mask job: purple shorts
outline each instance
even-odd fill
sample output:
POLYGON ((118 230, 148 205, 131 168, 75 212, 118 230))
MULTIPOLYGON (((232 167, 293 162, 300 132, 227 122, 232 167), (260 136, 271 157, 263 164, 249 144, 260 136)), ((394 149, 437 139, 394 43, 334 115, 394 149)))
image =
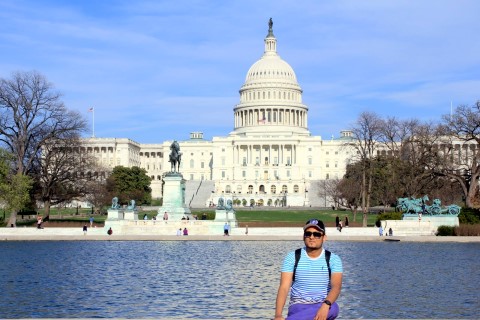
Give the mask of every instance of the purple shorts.
MULTIPOLYGON (((313 319, 318 311, 322 304, 323 303, 317 303, 315 304, 294 304, 289 307, 288 311, 288 315, 286 320, 298 320, 313 319)), ((339 313, 339 308, 338 303, 334 302, 331 307, 328 314, 327 319, 330 320, 336 319, 339 313)))

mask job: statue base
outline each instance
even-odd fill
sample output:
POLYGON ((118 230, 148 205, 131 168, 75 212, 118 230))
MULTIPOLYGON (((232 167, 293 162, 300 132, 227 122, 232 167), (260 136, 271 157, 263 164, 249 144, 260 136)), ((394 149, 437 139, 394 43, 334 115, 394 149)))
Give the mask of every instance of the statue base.
POLYGON ((166 211, 168 216, 168 220, 177 221, 188 218, 193 219, 190 209, 186 206, 185 201, 185 181, 181 173, 175 172, 169 172, 163 177, 164 182, 163 195, 163 205, 158 209, 157 220, 163 220, 166 211))
POLYGON ((138 220, 138 212, 136 211, 130 210, 126 210, 124 213, 124 219, 127 220, 138 220))
POLYGON ((215 211, 215 217, 214 221, 217 222, 225 222, 229 223, 232 227, 237 227, 237 222, 235 212, 234 210, 218 209, 216 210, 215 211))
POLYGON ((433 227, 437 227, 442 225, 451 226, 459 226, 459 220, 457 216, 451 215, 422 215, 421 221, 419 218, 418 214, 414 215, 404 215, 402 219, 402 221, 419 221, 426 222, 430 223, 433 227))
POLYGON ((107 214, 108 212, 107 220, 123 220, 124 218, 124 211, 120 209, 108 209, 107 214))

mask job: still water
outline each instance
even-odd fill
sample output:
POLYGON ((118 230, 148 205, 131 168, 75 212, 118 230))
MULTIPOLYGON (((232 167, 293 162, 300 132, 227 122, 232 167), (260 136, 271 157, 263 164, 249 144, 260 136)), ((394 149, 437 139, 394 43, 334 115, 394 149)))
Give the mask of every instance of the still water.
MULTIPOLYGON (((0 281, 0 318, 114 318, 225 319, 270 319, 273 315, 280 268, 284 254, 303 245, 299 241, 270 242, 198 241, 92 242, 6 242, 0 243, 1 270, 0 281)), ((341 307, 340 318, 478 318, 480 314, 480 243, 330 242, 326 247, 342 257, 344 268, 343 290, 338 301, 341 307)))

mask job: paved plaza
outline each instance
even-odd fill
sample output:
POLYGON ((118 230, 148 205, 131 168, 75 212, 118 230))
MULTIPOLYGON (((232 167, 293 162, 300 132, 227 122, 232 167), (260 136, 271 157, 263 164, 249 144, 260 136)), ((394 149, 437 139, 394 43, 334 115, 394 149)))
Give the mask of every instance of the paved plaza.
MULTIPOLYGON (((302 228, 249 228, 248 235, 245 234, 246 228, 233 228, 230 236, 225 236, 222 234, 206 234, 198 235, 190 233, 188 236, 180 236, 156 233, 134 234, 128 234, 128 233, 107 235, 105 228, 89 228, 85 236, 81 228, 49 228, 41 229, 40 228, 0 228, 0 241, 193 241, 292 241, 297 240, 301 241, 302 228)), ((397 240, 409 242, 480 242, 480 237, 439 237, 431 235, 410 235, 386 237, 387 236, 378 236, 378 228, 368 227, 366 228, 344 228, 341 233, 334 228, 327 228, 327 240, 332 241, 374 241, 397 240)))

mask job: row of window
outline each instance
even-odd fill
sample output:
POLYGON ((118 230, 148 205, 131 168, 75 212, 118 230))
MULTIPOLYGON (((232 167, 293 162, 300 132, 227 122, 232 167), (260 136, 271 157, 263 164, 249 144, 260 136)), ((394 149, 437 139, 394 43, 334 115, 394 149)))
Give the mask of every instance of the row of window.
POLYGON ((278 91, 266 91, 268 92, 262 91, 263 92, 257 91, 253 91, 255 92, 249 91, 247 96, 247 91, 243 91, 241 95, 242 101, 246 99, 246 101, 260 100, 261 98, 262 100, 269 99, 279 99, 295 101, 300 102, 300 95, 298 92, 282 91, 284 92, 278 91))
POLYGON ((143 157, 150 158, 150 157, 154 158, 158 157, 159 158, 163 158, 163 153, 161 152, 140 152, 140 156, 143 157))
MULTIPOLYGON (((249 77, 260 76, 264 76, 262 75, 269 76, 276 76, 274 75, 281 76, 287 76, 292 77, 293 75, 293 74, 289 72, 268 70, 269 71, 261 71, 251 72, 249 75, 249 77)), ((272 47, 271 49, 273 49, 272 47)))
MULTIPOLYGON (((266 193, 266 189, 265 185, 260 185, 257 190, 254 190, 254 189, 253 185, 249 185, 247 189, 247 194, 253 194, 254 192, 257 194, 264 194, 266 193)), ((280 190, 278 190, 280 192, 283 194, 288 194, 288 186, 286 185, 282 185, 280 190)), ((237 194, 241 194, 243 190, 243 186, 241 185, 237 185, 236 187, 236 191, 233 192, 237 194)), ((277 189, 277 185, 271 185, 270 188, 270 193, 275 194, 277 193, 277 189)), ((228 194, 232 193, 232 186, 231 188, 230 184, 225 186, 225 190, 224 192, 228 194)), ((294 194, 299 192, 299 188, 298 184, 293 186, 293 190, 294 194)))

